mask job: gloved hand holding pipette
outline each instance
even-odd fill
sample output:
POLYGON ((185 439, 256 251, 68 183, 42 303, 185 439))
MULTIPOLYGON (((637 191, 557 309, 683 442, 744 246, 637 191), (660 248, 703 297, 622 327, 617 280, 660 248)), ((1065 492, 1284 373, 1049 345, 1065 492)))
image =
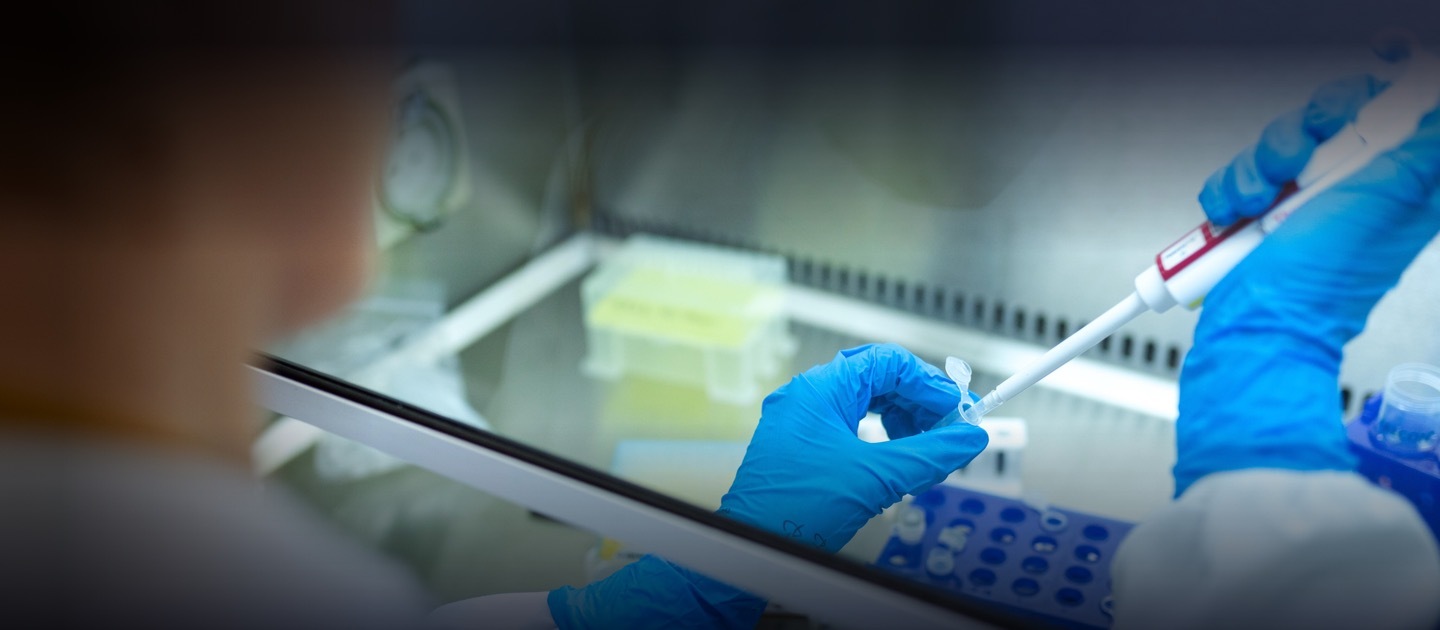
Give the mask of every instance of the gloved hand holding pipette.
MULTIPOLYGON (((1338 377, 1344 346, 1361 331, 1372 308, 1440 229, 1440 112, 1433 104, 1407 139, 1310 201, 1258 245, 1210 293, 1181 375, 1175 477, 1177 500, 1141 522, 1121 546, 1112 565, 1115 600, 1129 602, 1117 616, 1116 627, 1210 628, 1215 627, 1433 628, 1440 613, 1440 554, 1428 529, 1407 500, 1355 474, 1341 423, 1338 377)), ((1231 225, 1263 212, 1287 182, 1315 158, 1315 149, 1365 107, 1399 88, 1360 76, 1322 86, 1306 107, 1276 119, 1255 145, 1209 179, 1199 199, 1214 222, 1231 225)))
POLYGON ((1267 132, 1267 143, 1237 158, 1234 165, 1208 182, 1201 201, 1225 210, 1211 213, 1211 221, 1196 228, 1156 255, 1154 264, 1137 276, 1133 293, 991 391, 960 415, 971 424, 1150 309, 1161 313, 1177 305, 1196 308, 1215 285, 1297 209, 1413 137, 1423 117, 1440 102, 1440 59, 1415 47, 1401 76, 1381 96, 1375 96, 1380 84, 1372 79, 1355 79, 1355 86, 1336 85, 1317 93, 1316 111, 1291 115, 1296 126, 1304 126, 1303 132, 1284 132, 1285 118, 1267 132))
MULTIPOLYGON (((1406 267, 1440 230, 1440 110, 1431 109, 1410 139, 1307 204, 1250 254, 1213 290, 1182 373, 1176 478, 1178 494, 1205 475, 1221 471, 1259 467, 1305 470, 1349 470, 1354 464, 1339 426, 1338 377, 1344 345, 1360 333, 1373 306, 1399 279, 1406 267)), ((1309 148, 1342 125, 1347 115, 1379 91, 1378 83, 1361 78, 1338 82, 1324 88, 1303 116, 1296 112, 1272 123, 1258 145, 1209 180, 1200 199, 1211 219, 1237 221, 1254 214, 1281 181, 1309 156, 1309 148)))

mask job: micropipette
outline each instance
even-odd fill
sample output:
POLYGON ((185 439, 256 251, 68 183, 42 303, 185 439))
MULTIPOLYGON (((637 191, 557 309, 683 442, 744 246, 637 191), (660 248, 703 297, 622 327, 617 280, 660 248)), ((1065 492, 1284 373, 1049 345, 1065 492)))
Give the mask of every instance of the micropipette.
POLYGON ((1422 117, 1440 103, 1440 60, 1413 45, 1402 76, 1358 112, 1355 120, 1315 150, 1309 162, 1292 184, 1284 189, 1268 211, 1259 217, 1243 219, 1224 227, 1205 222, 1156 255, 1154 263, 1134 279, 1134 292, 996 387, 972 406, 961 405, 959 417, 971 424, 1075 358, 1146 311, 1164 312, 1179 304, 1190 310, 1198 308, 1208 291, 1296 209, 1336 183, 1357 172, 1377 156, 1396 147, 1414 134, 1422 117))

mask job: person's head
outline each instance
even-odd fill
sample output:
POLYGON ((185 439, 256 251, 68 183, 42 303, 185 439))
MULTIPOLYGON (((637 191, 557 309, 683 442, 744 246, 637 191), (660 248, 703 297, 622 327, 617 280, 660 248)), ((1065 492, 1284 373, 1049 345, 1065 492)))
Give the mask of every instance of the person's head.
MULTIPOLYGON (((171 417, 165 432, 192 436, 201 429, 180 426, 180 415, 242 400, 246 353, 339 309, 362 289, 374 240, 370 233, 371 197, 386 138, 390 83, 395 69, 385 47, 390 11, 363 3, 261 1, 222 7, 209 3, 114 3, 63 12, 41 8, 25 23, 41 32, 49 47, 26 49, 11 43, 0 50, 0 72, 7 84, 0 102, 0 292, 8 302, 0 315, 0 414, 83 417, 85 426, 109 423, 102 416, 171 417)), ((241 432, 233 426, 223 434, 195 438, 232 451, 241 432)))
POLYGON ((272 272, 276 311, 275 332, 288 331, 336 308, 359 290, 372 241, 368 235, 369 197, 384 139, 389 68, 377 45, 386 13, 370 7, 301 3, 257 2, 238 9, 193 10, 176 3, 52 15, 49 21, 65 29, 64 46, 0 60, 8 85, 0 125, 0 215, 49 246, 136 247, 151 251, 189 246, 248 249, 255 269, 272 272))

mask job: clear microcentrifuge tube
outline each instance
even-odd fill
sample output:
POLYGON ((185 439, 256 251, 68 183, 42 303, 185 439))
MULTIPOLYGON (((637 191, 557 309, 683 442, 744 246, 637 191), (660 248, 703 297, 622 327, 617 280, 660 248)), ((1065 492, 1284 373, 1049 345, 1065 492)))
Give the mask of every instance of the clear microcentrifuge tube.
POLYGON ((923 539, 926 529, 926 512, 924 508, 913 505, 906 505, 901 511, 899 520, 895 529, 896 534, 902 543, 909 545, 919 545, 923 539))
POLYGON ((925 560, 925 566, 927 571, 933 576, 937 578, 947 577, 955 569, 955 558, 953 553, 948 549, 941 547, 936 547, 931 549, 925 560))
POLYGON ((970 383, 973 371, 970 365, 965 361, 956 357, 948 357, 946 361, 946 373, 955 383, 964 397, 956 409, 937 422, 934 428, 942 428, 963 420, 979 426, 979 417, 975 416, 973 420, 966 416, 965 411, 971 403, 968 399, 970 383))
POLYGON ((1388 375, 1380 410, 1374 423, 1369 428, 1372 441, 1386 450, 1401 456, 1423 456, 1436 449, 1440 434, 1440 368, 1422 363, 1406 363, 1395 366, 1388 375))
POLYGON ((949 549, 953 552, 959 552, 964 550, 968 542, 968 538, 970 530, 961 525, 952 525, 941 530, 937 538, 938 544, 949 549))
POLYGON ((952 356, 946 359, 946 373, 964 393, 967 391, 972 377, 973 371, 970 365, 964 360, 952 356))

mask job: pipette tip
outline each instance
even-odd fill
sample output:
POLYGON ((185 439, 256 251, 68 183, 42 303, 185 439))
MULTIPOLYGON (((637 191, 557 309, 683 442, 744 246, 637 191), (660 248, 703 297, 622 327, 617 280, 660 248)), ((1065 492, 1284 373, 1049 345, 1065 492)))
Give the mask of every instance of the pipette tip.
POLYGON ((964 408, 960 413, 960 419, 965 422, 972 425, 979 426, 983 413, 980 409, 980 403, 964 408))
POLYGON ((975 426, 979 426, 984 415, 992 411, 1002 403, 995 391, 991 391, 973 405, 961 411, 960 418, 964 421, 975 426))

